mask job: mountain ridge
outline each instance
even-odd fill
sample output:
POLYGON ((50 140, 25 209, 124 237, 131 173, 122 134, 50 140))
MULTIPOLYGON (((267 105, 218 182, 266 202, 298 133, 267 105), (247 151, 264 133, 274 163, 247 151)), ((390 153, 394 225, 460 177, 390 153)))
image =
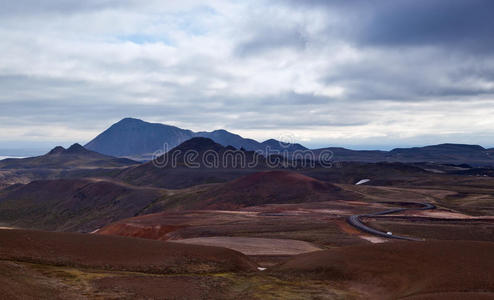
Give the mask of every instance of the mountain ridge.
POLYGON ((33 169, 37 168, 48 169, 60 169, 83 168, 108 167, 124 167, 138 164, 138 162, 125 158, 119 158, 106 155, 97 152, 91 151, 76 143, 71 146, 67 149, 61 146, 57 146, 45 154, 40 156, 16 159, 6 159, 0 161, 0 169, 33 169))
POLYGON ((159 150, 168 150, 191 138, 198 137, 210 138, 214 141, 224 146, 232 146, 238 149, 243 148, 246 150, 266 152, 266 142, 271 141, 269 150, 276 151, 295 151, 293 149, 308 150, 300 144, 287 144, 274 140, 268 140, 261 143, 252 139, 244 138, 237 134, 232 133, 224 129, 220 129, 209 132, 205 131, 196 132, 174 126, 158 123, 150 123, 139 119, 131 118, 125 118, 111 126, 85 145, 87 149, 111 156, 133 156, 138 155, 151 154, 159 150))
POLYGON ((317 158, 323 151, 330 151, 334 154, 332 158, 336 161, 353 161, 374 163, 377 162, 401 162, 405 163, 422 162, 429 162, 443 164, 470 164, 476 166, 494 166, 494 150, 485 148, 479 145, 460 144, 450 143, 442 143, 444 144, 430 145, 421 147, 399 148, 395 148, 389 151, 377 150, 354 150, 338 147, 330 147, 311 150, 317 158))
POLYGON ((152 160, 152 154, 159 150, 165 152, 190 139, 199 137, 208 138, 225 147, 229 146, 250 151, 257 151, 263 155, 276 154, 276 152, 291 153, 298 151, 306 151, 316 159, 321 158, 321 153, 330 151, 334 161, 349 161, 374 163, 379 162, 428 162, 444 164, 469 164, 475 166, 494 166, 494 149, 487 149, 478 145, 446 143, 421 147, 397 148, 388 151, 378 150, 355 150, 339 147, 330 147, 310 150, 299 144, 284 143, 273 139, 260 142, 229 132, 223 129, 215 130, 210 132, 204 131, 195 132, 174 126, 157 123, 150 123, 136 118, 125 118, 114 124, 91 141, 85 145, 87 149, 108 155, 130 157, 145 161, 152 160))

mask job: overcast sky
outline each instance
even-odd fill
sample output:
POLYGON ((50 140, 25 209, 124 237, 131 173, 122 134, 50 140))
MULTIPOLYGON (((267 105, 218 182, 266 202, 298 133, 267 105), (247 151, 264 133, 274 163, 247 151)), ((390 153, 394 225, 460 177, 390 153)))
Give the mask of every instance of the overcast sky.
POLYGON ((0 0, 0 147, 84 143, 123 117, 134 117, 195 130, 212 130, 221 128, 259 140, 291 134, 299 142, 311 147, 337 145, 359 148, 382 148, 455 142, 494 146, 494 1, 467 0, 291 1, 245 1, 77 0, 0 0))

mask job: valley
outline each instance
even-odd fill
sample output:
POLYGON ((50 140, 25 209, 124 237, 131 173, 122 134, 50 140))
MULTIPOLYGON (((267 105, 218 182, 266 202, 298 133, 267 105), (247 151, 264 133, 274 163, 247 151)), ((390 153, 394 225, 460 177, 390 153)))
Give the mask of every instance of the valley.
POLYGON ((488 298, 494 296, 492 282, 494 235, 494 178, 473 172, 484 172, 490 168, 423 162, 388 162, 336 161, 329 167, 316 163, 308 167, 298 160, 280 159, 277 166, 269 165, 270 156, 229 146, 201 137, 185 141, 156 160, 166 164, 157 165, 157 161, 141 162, 99 154, 77 144, 67 149, 57 147, 45 155, 33 158, 0 161, 0 247, 2 294, 30 298, 35 294, 53 298, 80 298, 125 299, 157 297, 188 299, 270 298, 389 299, 404 297, 414 299, 445 299, 465 297, 488 298), (232 161, 210 167, 200 156, 211 151, 220 154, 233 152, 232 161), (257 162, 250 168, 237 166, 238 159, 249 159, 257 162), (198 154, 191 160, 186 157, 189 150, 198 154), (465 274, 471 274, 471 280, 461 281, 465 274), (445 278, 429 284, 431 279, 445 278))
POLYGON ((0 300, 223 300, 494 300, 494 0, 397 0, 363 1, 323 0, 254 1, 0 0, 0 300))

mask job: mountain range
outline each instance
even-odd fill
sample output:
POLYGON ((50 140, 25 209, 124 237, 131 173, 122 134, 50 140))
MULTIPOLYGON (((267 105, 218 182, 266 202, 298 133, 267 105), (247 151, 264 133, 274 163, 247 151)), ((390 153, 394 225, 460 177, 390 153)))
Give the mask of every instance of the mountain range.
POLYGON ((478 145, 472 145, 447 143, 422 147, 402 148, 397 148, 390 151, 368 150, 353 150, 342 148, 333 147, 311 150, 317 158, 323 151, 331 151, 334 161, 353 161, 374 163, 377 162, 401 162, 406 163, 423 162, 445 164, 468 164, 474 166, 494 166, 494 149, 486 149, 478 145))
POLYGON ((231 146, 226 147, 219 144, 208 138, 196 137, 182 143, 156 159, 133 167, 128 168, 119 173, 116 178, 135 185, 153 185, 166 188, 180 188, 189 187, 194 185, 228 181, 234 178, 260 170, 266 169, 266 158, 254 151, 239 150, 231 146), (215 161, 208 158, 207 152, 213 152, 217 154, 219 159, 215 161), (186 154, 193 150, 197 155, 191 156, 186 154), (228 157, 224 154, 228 153, 233 155, 228 157), (245 164, 249 164, 248 168, 245 164))
POLYGON ((76 143, 66 149, 60 146, 54 148, 46 154, 41 156, 18 159, 6 159, 0 161, 0 169, 32 169, 36 168, 41 169, 68 169, 75 168, 79 169, 86 168, 104 168, 125 167, 139 163, 126 158, 118 158, 91 151, 76 143))
POLYGON ((397 148, 390 151, 370 150, 352 150, 344 148, 332 147, 310 150, 302 145, 294 143, 286 144, 272 138, 261 143, 221 129, 210 132, 203 131, 197 132, 168 125, 148 122, 133 118, 125 118, 110 127, 85 145, 87 149, 107 155, 122 157, 128 157, 136 160, 145 161, 151 160, 153 153, 160 150, 165 152, 192 138, 199 137, 208 138, 225 147, 229 146, 250 151, 256 151, 263 154, 272 154, 276 151, 288 153, 293 153, 298 150, 310 152, 315 158, 319 158, 321 153, 330 151, 333 161, 380 162, 424 162, 446 164, 469 164, 473 166, 494 166, 494 149, 487 149, 477 145, 453 144, 442 144, 422 147, 404 148, 397 148))
POLYGON ((224 130, 217 130, 210 132, 197 132, 168 125, 156 123, 151 123, 132 118, 125 118, 110 127, 85 145, 87 149, 111 156, 129 156, 129 157, 146 155, 150 156, 153 152, 160 151, 169 150, 185 141, 195 137, 203 137, 212 139, 215 142, 224 146, 232 146, 238 149, 242 149, 253 151, 260 151, 265 152, 268 146, 271 150, 285 151, 292 152, 296 150, 304 150, 308 149, 299 144, 284 144, 278 141, 271 139, 261 143, 252 139, 248 139, 224 130))
POLYGON ((125 118, 110 127, 84 146, 75 144, 67 149, 58 146, 45 155, 21 159, 10 159, 0 160, 0 169, 37 169, 106 168, 125 167, 152 160, 155 152, 160 150, 167 152, 177 147, 175 150, 196 150, 203 152, 207 150, 234 151, 243 151, 250 156, 254 155, 253 151, 266 156, 276 154, 276 151, 292 154, 296 151, 303 151, 303 158, 317 160, 321 157, 322 153, 330 153, 332 162, 362 162, 366 163, 389 162, 415 163, 420 162, 439 164, 467 164, 474 167, 494 167, 494 149, 487 149, 477 145, 455 144, 449 143, 422 147, 398 148, 389 151, 373 150, 354 150, 338 147, 331 147, 316 149, 309 149, 299 144, 285 144, 272 138, 261 143, 224 130, 217 130, 210 132, 197 132, 163 124, 149 123, 141 120, 130 118, 125 118))

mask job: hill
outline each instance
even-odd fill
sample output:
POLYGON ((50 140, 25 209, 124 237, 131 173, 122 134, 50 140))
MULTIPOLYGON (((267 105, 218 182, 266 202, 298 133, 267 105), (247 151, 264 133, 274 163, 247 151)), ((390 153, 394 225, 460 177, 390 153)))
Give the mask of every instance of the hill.
POLYGON ((154 160, 135 167, 126 169, 117 176, 118 179, 132 184, 154 186, 168 188, 183 188, 201 184, 220 182, 224 182, 266 167, 265 157, 252 151, 238 150, 230 146, 225 147, 207 138, 193 138, 179 145, 163 155, 154 160))
MULTIPOLYGON (((276 151, 286 152, 303 151, 308 150, 307 148, 297 143, 293 144, 294 143, 286 143, 273 139, 269 139, 261 143, 262 147, 261 148, 262 150, 266 149, 270 149, 276 151)), ((271 152, 268 150, 266 150, 265 154, 269 154, 271 152)))
POLYGON ((137 162, 124 158, 117 158, 105 155, 92 151, 86 149, 77 143, 66 149, 60 146, 56 147, 46 154, 41 156, 19 159, 7 159, 0 161, 0 169, 47 169, 98 168, 112 168, 125 167, 138 164, 137 162))
POLYGON ((439 163, 456 163, 460 162, 473 165, 484 164, 490 164, 494 165, 494 159, 487 150, 480 146, 476 145, 452 144, 441 144, 437 145, 411 148, 399 148, 391 150, 388 155, 391 159, 410 162, 417 161, 423 161, 439 163))
POLYGON ((181 189, 203 184, 216 183, 222 183, 236 179, 240 177, 262 171, 277 170, 292 170, 326 182, 354 184, 360 180, 367 178, 372 179, 372 184, 388 184, 392 181, 401 181, 406 182, 414 178, 436 175, 424 169, 434 168, 428 164, 426 167, 403 163, 387 163, 336 162, 336 164, 324 167, 316 162, 312 164, 306 163, 302 160, 295 160, 277 155, 264 156, 252 151, 238 150, 232 147, 225 147, 206 138, 193 138, 181 144, 155 160, 138 166, 126 169, 116 175, 117 179, 136 185, 153 186, 172 189, 181 189), (212 151, 216 155, 209 155, 212 151), (215 159, 219 164, 214 164, 215 159))
POLYGON ((278 170, 276 171, 263 171, 247 175, 228 182, 214 185, 202 186, 183 191, 170 196, 163 197, 145 210, 143 213, 150 213, 162 211, 188 210, 205 209, 218 209, 223 210, 238 209, 243 207, 264 205, 267 204, 281 204, 315 202, 337 200, 344 200, 356 195, 344 191, 338 187, 330 183, 321 181, 295 172, 278 170))
POLYGON ((71 231, 90 232, 117 220, 134 216, 154 201, 163 195, 164 191, 159 189, 134 187, 117 182, 87 179, 68 179, 64 180, 46 180, 34 181, 25 185, 19 184, 8 187, 0 191, 0 222, 9 226, 25 228, 58 231, 71 231))
POLYGON ((163 299, 230 299, 239 298, 241 292, 236 291, 232 283, 224 274, 251 272, 256 270, 256 264, 240 253, 223 248, 187 245, 157 241, 110 236, 19 230, 0 230, 0 294, 2 299, 163 299))
POLYGON ((213 209, 232 209, 249 206, 257 206, 267 204, 281 204, 325 201, 345 198, 343 191, 334 185, 294 172, 288 171, 266 171, 248 175, 215 187, 201 195, 192 209, 206 208, 213 209))
POLYGON ((239 271, 250 271, 255 270, 255 264, 249 261, 247 257, 235 251, 223 248, 186 245, 149 240, 124 237, 73 233, 61 233, 25 230, 0 230, 0 260, 20 261, 51 265, 85 267, 100 269, 166 274, 195 272, 194 273, 239 271))
POLYGON ((330 282, 334 284, 347 286, 356 293, 367 299, 396 299, 400 298, 415 299, 489 299, 494 297, 494 282, 492 278, 494 274, 494 243, 490 242, 444 241, 429 241, 425 242, 391 242, 379 244, 345 247, 299 255, 289 261, 274 268, 273 273, 281 274, 285 279, 298 280, 302 278, 330 282))
POLYGON ((364 150, 353 150, 342 148, 338 148, 332 147, 312 150, 317 158, 324 151, 332 151, 334 161, 345 161, 368 162, 372 163, 379 162, 399 162, 408 163, 423 162, 441 164, 468 164, 474 166, 494 166, 494 158, 493 151, 477 145, 453 144, 441 144, 422 147, 402 148, 397 148, 390 151, 364 150))
MULTIPOLYGON (((156 123, 149 123, 138 119, 130 118, 126 118, 116 123, 85 145, 86 148, 101 153, 114 156, 131 156, 148 155, 160 150, 164 150, 165 143, 170 149, 193 137, 202 137, 209 138, 224 146, 232 146, 238 149, 265 151, 267 144, 258 142, 251 139, 246 139, 238 135, 229 132, 225 130, 217 130, 210 132, 195 132, 168 125, 156 123)), ((296 149, 307 149, 299 144, 289 145, 282 145, 276 141, 274 142, 270 141, 269 144, 271 150, 296 149)))

